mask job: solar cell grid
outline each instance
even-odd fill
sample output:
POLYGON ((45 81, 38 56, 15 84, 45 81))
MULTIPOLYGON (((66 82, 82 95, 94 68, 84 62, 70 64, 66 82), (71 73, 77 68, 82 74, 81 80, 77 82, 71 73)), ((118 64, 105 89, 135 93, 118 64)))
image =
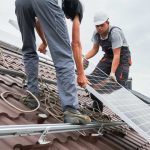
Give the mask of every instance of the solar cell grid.
POLYGON ((107 75, 97 68, 92 74, 88 75, 87 76, 87 77, 91 84, 90 86, 87 86, 87 90, 95 96, 101 101, 114 112, 123 120, 130 126, 135 130, 148 141, 150 142, 150 107, 134 95, 118 83, 110 79, 107 75))

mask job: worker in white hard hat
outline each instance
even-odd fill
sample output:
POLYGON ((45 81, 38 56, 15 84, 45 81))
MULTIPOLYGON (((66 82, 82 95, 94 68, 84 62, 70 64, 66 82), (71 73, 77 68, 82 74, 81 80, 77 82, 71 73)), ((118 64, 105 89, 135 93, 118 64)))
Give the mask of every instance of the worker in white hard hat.
POLYGON ((88 53, 84 56, 87 60, 95 56, 99 50, 100 46, 101 47, 103 52, 104 52, 104 55, 91 75, 97 76, 101 76, 102 78, 106 78, 107 76, 102 73, 101 70, 105 73, 112 79, 120 84, 125 87, 128 79, 129 69, 130 64, 131 66, 131 57, 128 44, 127 43, 126 39, 123 32, 120 28, 115 26, 111 26, 109 22, 109 18, 106 13, 101 12, 97 12, 94 16, 94 23, 96 30, 95 30, 92 38, 93 44, 93 45, 92 49, 88 51, 88 53))

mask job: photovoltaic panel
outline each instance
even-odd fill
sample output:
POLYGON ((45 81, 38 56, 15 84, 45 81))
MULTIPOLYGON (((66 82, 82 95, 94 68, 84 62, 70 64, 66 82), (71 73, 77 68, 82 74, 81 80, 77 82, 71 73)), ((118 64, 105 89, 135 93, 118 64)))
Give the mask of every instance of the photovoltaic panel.
POLYGON ((109 78, 107 75, 97 68, 96 69, 92 74, 87 76, 91 84, 90 87, 88 84, 87 89, 87 90, 94 95, 107 106, 123 120, 131 127, 136 131, 144 138, 149 142, 150 142, 150 106, 149 106, 134 95, 133 94, 118 83, 109 78))

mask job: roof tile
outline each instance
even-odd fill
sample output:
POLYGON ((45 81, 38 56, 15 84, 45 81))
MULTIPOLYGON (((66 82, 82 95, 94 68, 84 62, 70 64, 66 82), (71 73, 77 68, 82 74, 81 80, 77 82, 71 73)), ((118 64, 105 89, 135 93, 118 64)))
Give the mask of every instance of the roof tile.
MULTIPOLYGON (((99 136, 92 136, 92 133, 97 133, 97 130, 91 130, 84 132, 71 132, 63 133, 47 134, 47 140, 51 142, 48 144, 38 144, 37 142, 41 135, 35 136, 17 136, 6 138, 0 138, 0 145, 1 149, 10 150, 14 149, 19 150, 53 150, 115 150, 137 150, 135 149, 144 150, 150 150, 150 144, 136 133, 133 129, 131 129, 127 126, 121 126, 119 127, 112 127, 104 130, 103 135, 99 136)), ((60 106, 57 89, 55 85, 45 84, 43 81, 41 84, 41 88, 45 91, 45 95, 52 101, 46 100, 41 101, 41 107, 36 111, 32 113, 27 113, 21 112, 15 109, 9 105, 0 97, 0 125, 10 125, 33 124, 38 124, 40 121, 38 114, 43 113, 47 114, 48 118, 42 123, 55 123, 62 122, 62 117, 58 117, 62 115, 62 112, 60 106), (56 103, 58 104, 54 107, 51 107, 56 103), (56 109, 60 111, 57 115, 56 109)), ((18 101, 18 97, 14 94, 16 93, 22 96, 25 94, 23 87, 23 79, 19 77, 9 75, 5 73, 0 73, 0 94, 7 91, 11 92, 7 95, 5 95, 6 99, 13 104, 18 107, 22 109, 27 109, 23 104, 18 101)), ((15 70, 21 72, 24 70, 21 55, 19 52, 18 48, 2 42, 0 42, 0 46, 2 50, 0 54, 0 68, 6 68, 10 70, 15 70)), ((47 62, 41 61, 39 65, 39 75, 47 79, 56 80, 55 70, 51 62, 45 61, 47 62)), ((79 88, 78 93, 79 99, 82 106, 90 107, 92 102, 88 95, 84 90, 79 88)), ((120 120, 120 118, 109 109, 106 106, 104 109, 104 113, 110 116, 114 120, 120 120)), ((101 115, 97 116, 97 120, 101 115)))

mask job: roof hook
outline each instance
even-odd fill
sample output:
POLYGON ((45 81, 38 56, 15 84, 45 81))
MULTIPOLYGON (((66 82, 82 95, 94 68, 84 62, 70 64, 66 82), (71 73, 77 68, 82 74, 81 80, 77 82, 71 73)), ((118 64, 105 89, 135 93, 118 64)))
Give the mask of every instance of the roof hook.
POLYGON ((49 130, 49 127, 47 127, 44 131, 40 137, 38 141, 39 144, 47 144, 51 142, 52 141, 47 141, 46 138, 46 136, 49 130))
POLYGON ((90 135, 92 136, 103 136, 103 130, 104 132, 103 124, 102 124, 99 129, 97 133, 94 133, 90 135))

